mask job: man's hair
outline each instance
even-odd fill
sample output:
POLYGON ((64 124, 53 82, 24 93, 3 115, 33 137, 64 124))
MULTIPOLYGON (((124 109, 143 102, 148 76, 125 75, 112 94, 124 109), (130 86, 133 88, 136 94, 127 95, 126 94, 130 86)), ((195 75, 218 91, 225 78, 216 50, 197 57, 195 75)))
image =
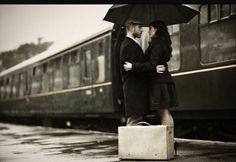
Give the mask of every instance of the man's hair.
POLYGON ((125 24, 126 26, 129 25, 142 25, 144 24, 140 21, 135 19, 128 19, 125 24))
POLYGON ((142 25, 144 24, 140 21, 135 19, 128 19, 125 23, 126 29, 128 30, 131 26, 138 25, 142 25))

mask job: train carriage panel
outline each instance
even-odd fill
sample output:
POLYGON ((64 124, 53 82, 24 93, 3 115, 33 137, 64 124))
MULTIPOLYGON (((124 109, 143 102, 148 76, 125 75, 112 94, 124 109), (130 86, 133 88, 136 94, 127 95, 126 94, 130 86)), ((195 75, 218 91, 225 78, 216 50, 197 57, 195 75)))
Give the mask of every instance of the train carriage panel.
POLYGON ((25 117, 30 116, 73 117, 90 114, 98 114, 115 113, 112 103, 111 76, 111 67, 110 63, 111 47, 111 37, 110 30, 108 30, 103 33, 100 33, 81 43, 53 56, 14 72, 12 72, 4 77, 1 77, 1 114, 13 116, 20 116, 25 117))
POLYGON ((236 25, 235 12, 232 12, 235 5, 202 5, 200 8, 201 14, 190 22, 191 23, 181 25, 181 50, 181 70, 172 74, 175 81, 179 98, 180 104, 177 108, 172 110, 174 115, 178 113, 177 117, 182 119, 194 117, 196 119, 204 118, 205 119, 214 119, 212 118, 221 119, 235 119, 236 107, 236 95, 235 97, 236 83, 236 25), (190 38, 188 33, 192 33, 190 38), (194 26, 198 26, 198 28, 194 28, 194 26))

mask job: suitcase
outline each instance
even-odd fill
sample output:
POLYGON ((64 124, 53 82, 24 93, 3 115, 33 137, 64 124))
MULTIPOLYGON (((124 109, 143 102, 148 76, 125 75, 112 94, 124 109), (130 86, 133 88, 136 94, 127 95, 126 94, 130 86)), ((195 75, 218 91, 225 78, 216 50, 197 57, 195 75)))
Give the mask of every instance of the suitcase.
POLYGON ((174 150, 174 136, 173 127, 169 126, 159 125, 155 126, 122 126, 118 127, 118 153, 119 159, 133 159, 154 160, 169 160, 174 158, 175 151, 174 150))

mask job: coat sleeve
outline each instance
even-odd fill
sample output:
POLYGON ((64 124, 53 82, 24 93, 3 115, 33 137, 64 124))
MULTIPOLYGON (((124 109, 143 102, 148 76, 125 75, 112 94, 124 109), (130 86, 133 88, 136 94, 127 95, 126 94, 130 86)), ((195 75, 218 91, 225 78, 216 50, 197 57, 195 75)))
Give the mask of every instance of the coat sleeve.
POLYGON ((127 71, 123 68, 123 64, 125 64, 125 62, 129 62, 136 63, 138 62, 137 57, 137 55, 136 55, 134 50, 131 50, 135 48, 131 46, 133 45, 128 45, 126 46, 125 47, 121 49, 121 53, 120 57, 122 58, 120 58, 121 72, 122 74, 131 73, 138 73, 135 71, 127 71))
POLYGON ((154 71, 156 70, 156 66, 161 64, 161 57, 163 50, 163 49, 160 44, 155 44, 153 45, 152 46, 150 50, 149 57, 149 58, 146 62, 140 63, 132 63, 131 61, 132 65, 132 71, 137 72, 143 72, 154 71))

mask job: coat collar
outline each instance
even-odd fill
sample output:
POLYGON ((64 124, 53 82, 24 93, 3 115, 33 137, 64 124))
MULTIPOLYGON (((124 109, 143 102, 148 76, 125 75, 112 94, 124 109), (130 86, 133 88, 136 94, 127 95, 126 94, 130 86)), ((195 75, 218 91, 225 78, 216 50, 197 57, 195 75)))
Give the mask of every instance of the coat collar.
POLYGON ((136 43, 139 45, 138 41, 136 39, 129 35, 127 35, 125 36, 131 39, 136 43))

